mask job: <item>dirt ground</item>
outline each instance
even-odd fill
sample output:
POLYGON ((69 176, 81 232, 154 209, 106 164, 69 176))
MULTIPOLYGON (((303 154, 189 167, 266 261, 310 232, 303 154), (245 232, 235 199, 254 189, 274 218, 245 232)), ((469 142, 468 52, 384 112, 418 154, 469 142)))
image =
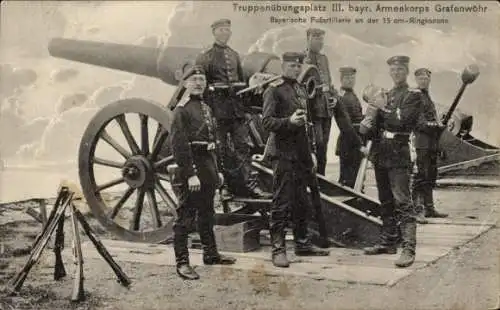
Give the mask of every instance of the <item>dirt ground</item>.
MULTIPOLYGON (((51 264, 43 264, 33 267, 18 297, 7 296, 4 285, 26 262, 30 247, 42 225, 23 214, 21 219, 0 225, 0 309, 205 309, 426 309, 483 310, 493 308, 497 304, 500 293, 500 256, 498 250, 500 243, 499 228, 494 228, 461 248, 454 249, 450 254, 428 267, 418 270, 392 287, 387 287, 309 279, 305 278, 268 276, 256 270, 249 272, 230 269, 212 269, 202 266, 196 266, 202 280, 192 282, 184 281, 178 278, 173 267, 161 267, 153 265, 119 262, 122 268, 134 283, 129 290, 120 286, 108 265, 101 259, 85 259, 85 287, 87 300, 79 304, 71 304, 70 299, 73 282, 73 263, 65 261, 68 276, 60 282, 53 281, 53 268, 51 264)), ((452 210, 457 217, 474 215, 491 219, 498 218, 498 189, 473 189, 441 189, 437 194, 437 202, 455 201, 452 210)), ((11 205, 0 210, 0 217, 15 217, 21 213, 22 206, 11 205)), ((66 226, 66 251, 71 251, 71 232, 68 220, 66 226)), ((52 249, 46 249, 41 260, 53 261, 52 249)), ((100 229, 101 238, 109 238, 104 231, 100 229)), ((97 228, 95 221, 91 219, 92 225, 97 228)))

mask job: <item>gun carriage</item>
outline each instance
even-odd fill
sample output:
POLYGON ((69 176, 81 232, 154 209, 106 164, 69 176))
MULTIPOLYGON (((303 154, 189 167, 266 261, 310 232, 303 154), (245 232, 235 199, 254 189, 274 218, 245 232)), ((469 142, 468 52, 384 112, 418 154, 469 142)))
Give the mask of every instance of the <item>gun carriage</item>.
MULTIPOLYGON (((139 98, 120 99, 105 106, 96 113, 84 132, 79 149, 79 169, 80 181, 84 196, 93 214, 106 229, 121 238, 129 241, 158 243, 169 238, 176 215, 176 198, 171 186, 169 174, 175 164, 169 150, 168 135, 172 120, 172 110, 183 94, 183 87, 179 86, 167 104, 139 98), (96 154, 98 144, 106 144, 122 157, 119 161, 107 159, 96 154), (96 177, 97 170, 104 167, 115 169, 118 175, 109 181, 101 183, 96 177), (117 219, 125 205, 132 206, 128 226, 117 219), (123 193, 109 200, 109 194, 103 191, 123 185, 123 193), (112 126, 122 134, 125 144, 121 143, 111 133, 112 126), (135 119, 135 127, 130 123, 135 119), (150 211, 143 210, 146 205, 150 211)), ((170 85, 177 86, 183 73, 192 66, 201 49, 181 47, 154 48, 121 44, 57 38, 50 41, 49 50, 51 56, 158 79, 170 85)), ((317 174, 322 209, 330 241, 343 243, 348 246, 363 246, 375 242, 381 226, 378 210, 378 200, 317 174)), ((243 100, 249 103, 248 123, 252 140, 252 154, 262 155, 268 135, 260 124, 260 113, 262 106, 261 92, 251 90, 244 91, 243 100)), ((259 51, 242 56, 242 65, 246 81, 260 74, 272 77, 280 74, 280 59, 275 55, 259 51)), ((259 200, 236 196, 231 202, 237 206, 233 211, 225 205, 224 214, 217 214, 220 221, 242 217, 253 218, 258 211, 265 219, 271 200, 259 200)), ((272 171, 268 162, 260 156, 254 156, 253 166, 259 174, 259 180, 267 191, 271 191, 272 171)), ((317 67, 305 64, 299 81, 306 85, 309 96, 313 97, 320 78, 317 67)), ((318 225, 313 223, 312 230, 318 235, 318 225)))

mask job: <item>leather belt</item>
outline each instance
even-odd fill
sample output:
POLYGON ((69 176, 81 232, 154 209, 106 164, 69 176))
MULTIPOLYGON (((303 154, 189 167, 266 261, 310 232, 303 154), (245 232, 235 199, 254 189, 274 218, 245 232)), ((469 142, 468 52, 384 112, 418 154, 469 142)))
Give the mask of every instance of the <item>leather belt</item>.
POLYGON ((189 143, 191 146, 198 150, 209 151, 215 150, 216 145, 215 142, 197 141, 193 141, 189 143))
POLYGON ((393 132, 385 130, 382 133, 382 137, 386 139, 409 139, 410 135, 410 133, 406 132, 393 132))

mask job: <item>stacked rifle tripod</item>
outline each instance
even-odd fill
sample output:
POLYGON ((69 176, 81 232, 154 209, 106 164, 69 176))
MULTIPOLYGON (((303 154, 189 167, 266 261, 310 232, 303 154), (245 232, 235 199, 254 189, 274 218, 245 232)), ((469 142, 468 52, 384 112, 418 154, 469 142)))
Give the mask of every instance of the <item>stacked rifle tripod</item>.
POLYGON ((54 280, 59 280, 66 276, 66 271, 61 256, 61 252, 64 247, 64 229, 65 211, 69 206, 73 233, 73 252, 76 267, 73 290, 71 300, 75 302, 81 301, 85 299, 84 289, 83 260, 78 222, 79 222, 85 233, 96 248, 98 252, 109 265, 117 276, 119 283, 125 287, 129 287, 131 281, 111 256, 90 226, 81 212, 75 206, 73 202, 74 193, 67 187, 62 187, 58 194, 55 204, 43 229, 36 239, 27 262, 21 271, 9 282, 8 288, 12 295, 19 292, 30 270, 37 262, 55 231, 54 251, 55 258, 54 280))

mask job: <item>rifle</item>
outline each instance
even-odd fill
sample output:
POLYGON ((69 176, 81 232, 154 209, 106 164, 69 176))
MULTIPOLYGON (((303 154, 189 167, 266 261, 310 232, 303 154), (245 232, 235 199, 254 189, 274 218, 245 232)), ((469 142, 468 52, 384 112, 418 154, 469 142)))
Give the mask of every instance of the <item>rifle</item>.
POLYGON ((75 212, 76 208, 71 204, 71 221, 73 233, 74 233, 73 248, 74 264, 76 265, 74 282, 71 300, 76 302, 79 301, 84 300, 84 287, 83 260, 79 230, 77 220, 75 216, 75 212))
POLYGON ((9 282, 8 286, 8 290, 12 293, 18 292, 21 288, 26 279, 29 272, 39 259, 51 236, 55 230, 58 223, 60 219, 64 219, 64 213, 72 198, 73 194, 66 192, 63 193, 65 197, 63 204, 54 206, 47 223, 44 227, 42 232, 37 238, 29 258, 27 262, 21 271, 9 282))
POLYGON ((131 284, 130 280, 120 267, 114 260, 104 246, 100 240, 95 234, 83 215, 77 208, 73 207, 74 214, 80 223, 85 233, 89 238, 96 248, 98 252, 108 264, 112 269, 117 277, 120 284, 127 287, 131 284))
POLYGON ((54 280, 58 280, 66 276, 66 272, 62 258, 61 253, 62 249, 64 249, 64 216, 59 219, 58 225, 56 231, 55 241, 53 250, 55 255, 54 280))
MULTIPOLYGON (((311 194, 311 198, 316 220, 318 225, 319 235, 318 246, 325 248, 329 247, 328 237, 327 232, 326 225, 322 208, 321 198, 319 188, 319 183, 316 175, 316 171, 310 171, 307 178, 309 187, 311 194)), ((303 105, 305 111, 306 117, 305 132, 306 130, 306 137, 308 144, 312 144, 315 149, 314 136, 314 131, 311 129, 313 125, 311 121, 311 117, 310 113, 307 100, 303 105), (313 143, 311 143, 311 136, 313 140, 313 143)))

